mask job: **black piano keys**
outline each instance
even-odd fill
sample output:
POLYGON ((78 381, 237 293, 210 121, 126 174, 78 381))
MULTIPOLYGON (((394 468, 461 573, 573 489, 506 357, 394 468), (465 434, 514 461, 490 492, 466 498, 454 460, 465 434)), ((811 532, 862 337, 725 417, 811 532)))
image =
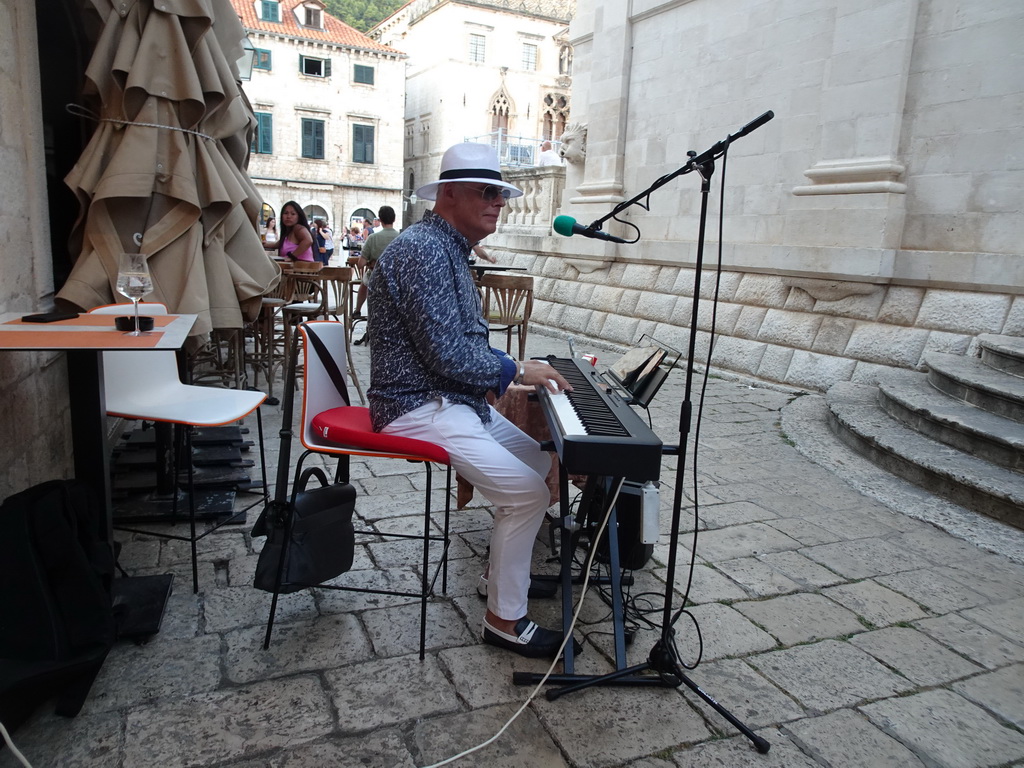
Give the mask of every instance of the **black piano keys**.
POLYGON ((586 375, 573 363, 573 359, 549 358, 548 362, 574 387, 573 391, 565 393, 570 403, 589 434, 611 436, 628 436, 629 432, 608 410, 605 401, 595 389, 586 375))

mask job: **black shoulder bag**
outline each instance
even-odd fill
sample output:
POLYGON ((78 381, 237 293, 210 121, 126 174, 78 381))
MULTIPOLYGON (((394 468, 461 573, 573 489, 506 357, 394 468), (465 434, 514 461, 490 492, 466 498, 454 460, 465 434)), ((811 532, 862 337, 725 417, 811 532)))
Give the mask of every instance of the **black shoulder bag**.
POLYGON ((291 593, 332 579, 352 568, 354 553, 354 531, 352 519, 356 496, 354 487, 347 483, 330 483, 321 467, 312 467, 304 470, 296 484, 290 503, 291 520, 287 520, 288 506, 281 507, 272 503, 256 522, 252 536, 267 535, 267 540, 257 562, 254 585, 258 589, 274 593, 279 567, 282 573, 278 593, 291 593), (307 488, 309 481, 314 477, 320 482, 320 487, 307 488))
MULTIPOLYGON (((258 560, 254 582, 256 589, 277 593, 290 593, 333 579, 351 568, 354 556, 354 531, 352 520, 356 496, 355 488, 347 482, 331 483, 320 467, 306 468, 297 479, 289 499, 287 491, 290 451, 291 429, 282 429, 275 499, 266 506, 252 529, 252 537, 268 536, 258 560), (310 479, 316 477, 320 487, 308 488, 310 479)), ((299 333, 295 333, 289 364, 282 415, 284 426, 292 423, 295 364, 299 333)), ((337 367, 319 338, 306 328, 319 354, 326 355, 325 361, 337 367)))

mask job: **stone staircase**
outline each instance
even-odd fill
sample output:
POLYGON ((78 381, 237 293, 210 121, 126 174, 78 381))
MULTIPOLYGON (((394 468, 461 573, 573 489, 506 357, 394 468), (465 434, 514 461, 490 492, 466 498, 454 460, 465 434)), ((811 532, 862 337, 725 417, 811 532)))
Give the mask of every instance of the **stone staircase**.
POLYGON ((980 358, 928 352, 924 359, 928 372, 894 371, 874 386, 847 382, 834 385, 827 393, 830 427, 841 440, 881 467, 964 507, 1024 529, 1024 338, 984 335, 979 337, 980 358))

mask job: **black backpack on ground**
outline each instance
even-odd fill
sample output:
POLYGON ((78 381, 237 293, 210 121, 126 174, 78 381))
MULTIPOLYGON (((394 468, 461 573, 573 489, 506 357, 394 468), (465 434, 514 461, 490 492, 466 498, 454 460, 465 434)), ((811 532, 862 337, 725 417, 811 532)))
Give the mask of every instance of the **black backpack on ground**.
POLYGON ((18 726, 41 704, 53 698, 56 713, 70 718, 78 713, 117 634, 110 592, 114 568, 114 556, 98 525, 105 515, 91 488, 75 480, 56 480, 40 484, 7 498, 0 507, 0 719, 10 731, 18 726))

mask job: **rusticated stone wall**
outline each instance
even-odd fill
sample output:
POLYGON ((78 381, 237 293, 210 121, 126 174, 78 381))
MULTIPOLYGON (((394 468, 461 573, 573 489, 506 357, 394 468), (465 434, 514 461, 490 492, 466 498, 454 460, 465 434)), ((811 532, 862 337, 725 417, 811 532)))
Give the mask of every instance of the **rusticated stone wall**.
MULTIPOLYGON (((871 381, 887 367, 920 369, 923 355, 930 351, 968 354, 978 333, 1024 334, 1024 297, 934 288, 875 285, 726 271, 718 281, 715 272, 705 267, 702 273, 694 360, 706 364, 713 320, 716 338, 711 365, 737 373, 801 388, 823 391, 837 381, 871 381)), ((645 333, 685 352, 693 309, 695 269, 666 265, 610 262, 585 272, 593 263, 495 246, 491 252, 503 262, 526 268, 535 278, 534 327, 594 345, 619 348, 635 344, 645 333)))
MULTIPOLYGON (((835 279, 729 269, 716 272, 712 247, 707 248, 700 281, 694 360, 706 364, 714 326, 712 366, 761 379, 822 392, 838 381, 871 381, 887 368, 921 369, 924 353, 931 351, 970 355, 975 337, 985 333, 1024 335, 1024 294, 952 289, 940 281, 934 287, 835 279)), ((614 247, 588 239, 555 237, 549 230, 565 180, 565 169, 538 168, 507 171, 504 177, 524 190, 524 195, 508 202, 499 231, 486 241, 491 252, 501 263, 520 267, 535 278, 534 328, 575 339, 583 345, 625 348, 647 334, 684 352, 689 348, 696 272, 695 266, 653 262, 642 257, 653 249, 638 245, 640 258, 619 261, 614 247)))

